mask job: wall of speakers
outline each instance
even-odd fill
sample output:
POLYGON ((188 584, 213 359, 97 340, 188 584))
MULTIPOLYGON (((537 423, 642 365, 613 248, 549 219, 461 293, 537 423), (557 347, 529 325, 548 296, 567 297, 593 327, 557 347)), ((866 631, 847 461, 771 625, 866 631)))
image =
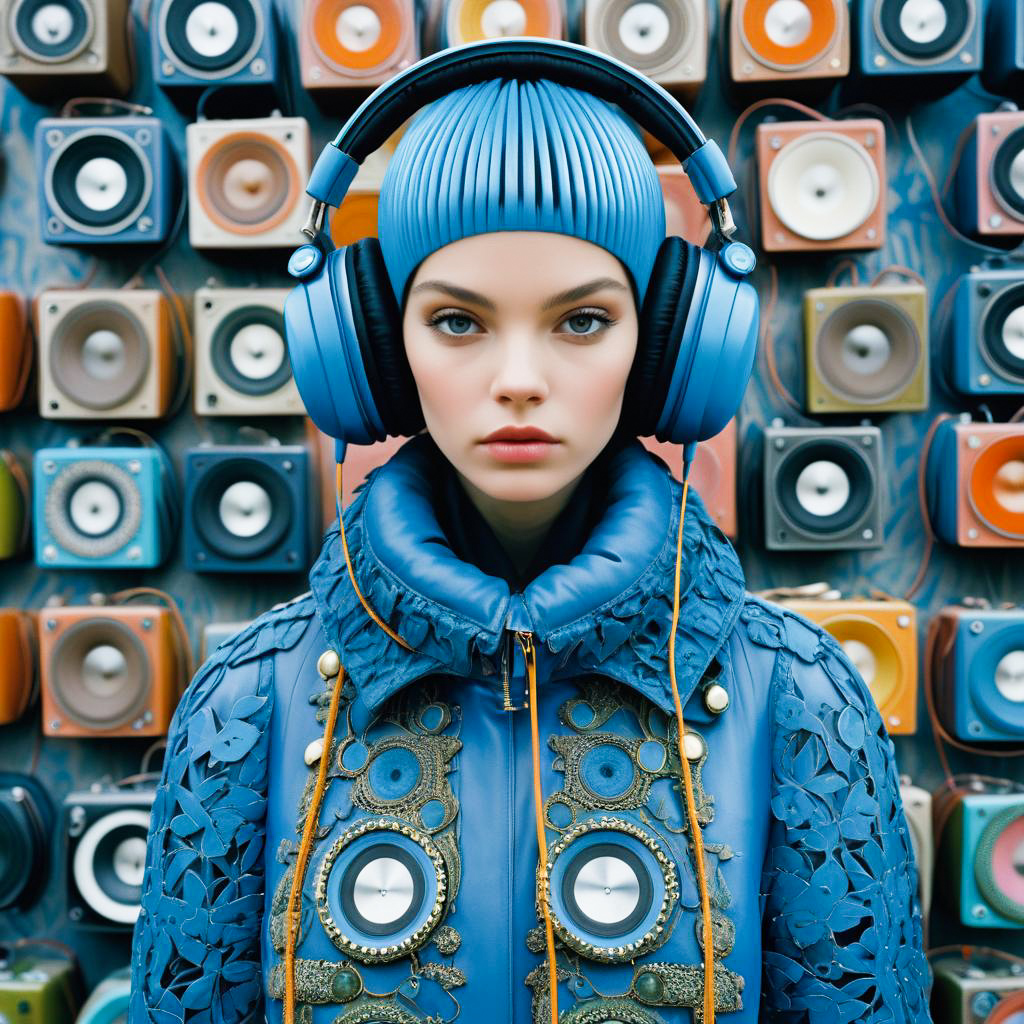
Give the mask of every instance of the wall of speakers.
POLYGON ((311 518, 318 506, 308 451, 300 445, 246 446, 213 446, 189 449, 185 455, 185 496, 184 559, 187 569, 199 572, 294 572, 306 569, 312 537, 311 518))
POLYGON ((4 652, 0 663, 0 725, 9 724, 18 720, 29 708, 33 700, 36 679, 35 634, 35 624, 32 613, 16 608, 0 608, 0 651, 4 652))
POLYGON ((74 1024, 78 1003, 74 993, 78 973, 70 958, 51 950, 44 956, 26 951, 12 950, 0 965, 0 1017, 19 1024, 74 1024))
POLYGON ((153 568, 164 562, 173 541, 178 509, 176 484, 171 464, 161 448, 145 447, 48 448, 36 451, 33 513, 36 563, 45 568, 153 568))
POLYGON ((913 734, 917 727, 917 619, 915 606, 902 600, 802 600, 786 599, 783 604, 823 627, 837 640, 868 686, 890 734, 913 734))
POLYGON ((0 10, 0 53, 3 59, 3 74, 23 92, 39 101, 74 95, 81 91, 99 91, 101 95, 124 95, 131 87, 130 44, 127 31, 130 21, 128 0, 5 0, 0 10))
POLYGON ((766 547, 770 550, 879 548, 883 545, 882 438, 878 427, 802 428, 769 426, 764 433, 764 519, 766 547))
POLYGON ((307 213, 305 189, 311 165, 309 124, 305 119, 292 117, 263 118, 196 122, 186 126, 189 192, 189 241, 195 249, 216 249, 294 247, 307 213))
MULTIPOLYGON (((0 859, 0 910, 25 908, 37 899, 48 878, 50 862, 50 846, 55 824, 55 812, 45 787, 33 776, 12 772, 0 772, 0 849, 5 853, 0 859)), ((0 994, 0 1009, 3 1004, 0 994)))
POLYGON ((886 234, 887 188, 884 124, 877 119, 851 119, 847 120, 764 123, 757 126, 756 138, 760 199, 762 247, 767 251, 864 250, 882 248, 886 234))
POLYGON ((63 819, 64 847, 64 867, 68 893, 68 916, 73 925, 106 930, 131 930, 140 912, 148 833, 155 790, 94 790, 69 794, 65 800, 63 819))
POLYGON ((1020 1012, 1024 1010, 1024 967, 973 949, 969 960, 958 957, 939 957, 933 963, 933 986, 931 1007, 935 1020, 950 1024, 1016 1024, 1020 1012), (1013 1010, 1019 1014, 1014 1018, 1013 1010))
POLYGON ((927 790, 915 785, 906 777, 901 777, 900 791, 909 828, 909 833, 918 873, 918 893, 923 917, 927 919, 930 912, 932 897, 932 883, 935 857, 931 794, 927 790))
POLYGON ((1024 0, 991 0, 986 5, 985 19, 984 62, 980 70, 981 80, 987 90, 998 95, 1010 97, 1024 95, 1024 0))
MULTIPOLYGON (((685 98, 692 98, 707 78, 709 39, 708 5, 695 0, 584 0, 582 24, 582 41, 589 47, 612 56, 643 73, 664 87, 685 98)), ((495 2, 481 7, 499 8, 500 4, 495 2)))
POLYGON ((936 430, 927 459, 926 480, 930 516, 937 535, 948 544, 975 547, 1024 547, 1024 424, 980 423, 945 421, 936 430))
POLYGON ((968 395, 1024 395, 1024 270, 989 268, 975 268, 959 278, 955 287, 952 316, 946 342, 953 386, 958 392, 968 395))
POLYGON ((171 405, 176 379, 176 359, 169 302, 161 291, 145 289, 43 291, 38 301, 39 347, 38 379, 40 416, 50 419, 155 419, 163 416, 171 405))
POLYGON ((304 409, 292 376, 284 334, 283 307, 289 289, 201 288, 194 295, 195 369, 194 401, 196 413, 223 416, 301 415, 304 409))
POLYGON ((975 120, 975 129, 963 153, 956 172, 955 191, 957 218, 960 226, 966 233, 981 236, 1024 236, 1024 111, 1000 111, 980 114, 975 120))
POLYGON ((817 288, 804 292, 806 402, 811 413, 841 412, 925 410, 929 400, 929 338, 927 288, 918 284, 881 284, 870 287, 817 288))
POLYGON ((166 130, 159 118, 144 116, 44 118, 36 124, 35 147, 39 187, 40 226, 42 241, 51 244, 159 243, 165 239, 170 228, 178 176, 166 130))
POLYGON ((177 640, 169 609, 155 605, 137 604, 99 608, 95 606, 46 608, 40 615, 38 625, 43 734, 66 737, 132 737, 165 735, 185 682, 177 640))
POLYGON ((349 0, 303 0, 297 33, 302 86, 309 90, 376 87, 419 59, 420 15, 413 0, 370 0, 366 3, 349 0))
POLYGON ((848 5, 844 0, 798 0, 792 3, 781 3, 776 0, 732 0, 730 14, 730 74, 733 82, 770 82, 776 87, 788 80, 840 78, 848 74, 850 63, 850 35, 848 5))
POLYGON ((125 967, 113 972, 103 979, 91 993, 80 1011, 76 1024, 127 1024, 127 1018, 131 992, 131 967, 125 967))
POLYGON ((25 393, 32 361, 32 343, 27 327, 25 303, 21 296, 9 290, 0 290, 0 412, 9 411, 19 406, 25 393))
POLYGON ((18 556, 26 542, 29 529, 30 484, 21 463, 13 453, 0 449, 0 561, 18 556))
POLYGON ((277 25, 273 5, 267 0, 158 0, 149 18, 154 81, 166 90, 181 87, 204 88, 215 84, 236 86, 274 82, 277 65, 277 25))
POLYGON ((978 743, 1012 743, 1024 748, 1024 609, 990 610, 948 606, 936 615, 932 675, 938 714, 947 731, 962 741, 978 743))

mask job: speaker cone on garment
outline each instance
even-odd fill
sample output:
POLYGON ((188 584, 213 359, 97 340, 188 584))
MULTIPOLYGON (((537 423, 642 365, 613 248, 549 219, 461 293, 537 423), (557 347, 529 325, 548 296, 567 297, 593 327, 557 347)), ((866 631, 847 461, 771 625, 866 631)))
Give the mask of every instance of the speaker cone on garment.
POLYGON ((94 31, 94 20, 90 4, 79 0, 16 0, 8 14, 10 39, 17 51, 34 61, 46 63, 57 63, 70 60, 82 53, 89 43, 94 31))
MULTIPOLYGON (((738 35, 744 50, 757 62, 782 73, 806 68, 823 57, 834 44, 840 28, 839 12, 833 0, 737 0, 733 15, 737 20, 738 35)), ((733 54, 734 68, 744 55, 733 54)))
POLYGON ((32 777, 13 773, 0 773, 0 910, 27 906, 38 894, 45 880, 49 867, 49 852, 54 813, 46 792, 32 777))
POLYGON ((971 28, 976 16, 973 4, 966 0, 880 0, 875 7, 875 30, 882 45, 901 61, 909 63, 932 63, 943 59, 959 46, 971 28))
POLYGON ((1024 432, 993 440, 984 446, 974 462, 968 481, 968 497, 972 508, 981 521, 998 535, 1016 540, 1024 540, 1024 432))
POLYGON ((995 201, 1013 218, 1019 221, 1024 221, 1024 123, 1013 130, 998 144, 991 163, 990 184, 995 201))
POLYGON ((207 79, 218 79, 230 76, 244 68, 260 49, 265 29, 259 5, 252 0, 169 0, 161 7, 159 29, 163 50, 174 64, 192 76, 207 79))
POLYGON ((1024 382, 1024 283, 1019 283, 999 291, 982 313, 978 335, 982 355, 997 372, 1015 381, 1024 382))
POLYGON ((975 853, 974 864, 975 875, 979 890, 991 907, 999 914, 1018 925, 1024 926, 1024 806, 1008 807, 993 817, 982 833, 975 853))
POLYGON ((286 347, 283 314, 277 310, 260 304, 236 309, 219 322, 211 340, 210 353, 214 371, 231 389, 247 396, 264 396, 280 389, 291 379, 291 370, 286 347))
POLYGON ((149 811, 138 808, 122 808, 104 813, 91 822, 75 844, 71 867, 74 884, 80 897, 94 915, 111 924, 129 926, 134 924, 139 914, 146 857, 146 847, 151 815, 149 811))

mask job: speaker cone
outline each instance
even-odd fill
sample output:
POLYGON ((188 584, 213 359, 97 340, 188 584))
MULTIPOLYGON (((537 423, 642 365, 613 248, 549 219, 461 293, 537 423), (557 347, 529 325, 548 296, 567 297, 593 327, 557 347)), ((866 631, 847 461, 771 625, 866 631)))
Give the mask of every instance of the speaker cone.
POLYGON ((998 145, 991 164, 991 189, 996 201, 1015 219, 1024 221, 1024 124, 1014 130, 998 145))
POLYGON ((949 54, 963 39, 971 28, 975 12, 966 0, 883 0, 875 6, 875 29, 881 43, 901 60, 913 63, 926 63, 938 61, 949 54))
POLYGON ((90 6, 82 0, 16 0, 8 15, 9 35, 16 50, 33 61, 45 63, 56 63, 73 59, 85 49, 93 35, 93 16, 90 6))
POLYGON ((687 17, 686 0, 638 0, 612 0, 602 10, 598 25, 598 47, 620 60, 648 74, 654 74, 677 61, 680 53, 691 47, 694 28, 691 19, 687 17))
POLYGON ((867 685, 879 709, 884 710, 898 695, 903 682, 900 660, 896 647, 888 633, 876 622, 866 617, 844 615, 822 620, 821 624, 839 643, 867 685))
POLYGON ((852 528, 868 508, 874 488, 868 463, 850 446, 825 440, 817 440, 795 447, 780 465, 776 478, 776 490, 779 506, 786 516, 803 530, 816 533, 840 532, 852 528))
POLYGON ((994 682, 997 692, 1007 700, 1015 703, 1024 705, 1024 649, 1014 648, 1002 656, 998 662, 995 669, 994 682))
POLYGON ((251 306, 236 309, 219 323, 211 341, 211 358, 215 372, 230 388, 245 395, 260 396, 271 394, 285 385, 291 379, 291 370, 284 338, 284 319, 279 311, 263 306, 251 306))
POLYGON ((290 213, 301 192, 298 169, 290 153, 281 145, 266 135, 250 132, 237 132, 225 136, 213 144, 200 161, 197 172, 199 200, 206 214, 223 229, 234 233, 251 234, 265 232, 283 221, 290 213))
POLYGON ((980 334, 981 353, 995 370, 1017 381, 1024 381, 1024 284, 1016 284, 997 293, 983 312, 980 334))
POLYGON ((819 59, 832 45, 839 27, 835 3, 830 0, 748 0, 742 8, 739 24, 740 37, 744 45, 758 62, 778 70, 791 71, 806 67, 819 59))
POLYGON ((171 0, 162 7, 159 27, 163 48, 170 60, 187 73, 200 78, 222 78, 237 73, 256 55, 262 42, 264 29, 262 15, 258 5, 251 0, 171 0))
POLYGON ((371 76, 391 64, 411 29, 409 14, 397 0, 369 0, 365 4, 349 0, 311 0, 314 4, 311 22, 312 42, 323 61, 337 72, 357 78, 371 76))
POLYGON ((54 698, 69 718, 87 727, 103 730, 116 728, 133 720, 147 706, 150 692, 150 668, 144 647, 135 635, 125 624, 111 618, 95 618, 72 624, 60 637, 54 649, 49 668, 49 685, 54 698))
POLYGON ((1024 991, 1015 991, 1001 999, 985 1018, 985 1024, 1024 1024, 1024 991))
POLYGON ((819 375, 834 393, 847 401, 865 404, 879 403, 892 399, 906 390, 922 357, 922 345, 916 328, 910 317, 892 303, 866 298, 845 303, 833 312, 823 324, 813 353, 819 375))
POLYGON ((1000 535, 1014 539, 1024 539, 1024 433, 995 440, 988 444, 978 456, 970 473, 968 495, 973 510, 988 527, 1000 535))
POLYGON ((8 774, 0 788, 0 910, 26 904, 43 883, 46 870, 50 837, 47 832, 51 811, 40 802, 46 799, 44 794, 18 782, 8 774))
POLYGON ((83 460, 66 465, 57 475, 46 494, 44 513, 46 526, 60 546, 71 553, 82 557, 101 558, 120 550, 137 534, 141 523, 142 501, 139 489, 131 475, 115 464, 98 460, 83 460))
POLYGON ((975 876, 982 895, 997 912, 1015 923, 1024 924, 1024 805, 1008 807, 993 818, 981 834, 975 856, 975 876))
POLYGON ((147 837, 150 823, 150 812, 139 809, 123 809, 104 814, 93 822, 82 835, 74 852, 72 867, 74 881, 82 898, 93 912, 111 922, 124 925, 133 925, 139 915, 145 866, 147 837))
MULTIPOLYGON (((44 176, 44 186, 50 207, 60 211, 62 219, 77 230, 98 235, 112 234, 125 229, 137 219, 146 207, 152 191, 152 177, 148 160, 136 141, 125 133, 101 128, 91 128, 69 136, 51 155, 44 176)), ((135 135, 146 139, 147 129, 140 129, 135 135)))

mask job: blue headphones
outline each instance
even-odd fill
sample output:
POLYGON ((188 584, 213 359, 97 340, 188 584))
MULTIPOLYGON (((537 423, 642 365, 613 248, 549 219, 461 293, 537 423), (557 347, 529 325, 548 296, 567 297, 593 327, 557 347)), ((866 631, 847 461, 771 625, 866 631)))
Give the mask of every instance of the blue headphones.
POLYGON ((516 37, 461 45, 424 58, 376 89, 360 106, 316 161, 306 191, 315 200, 303 232, 310 240, 293 252, 287 269, 299 282, 284 304, 286 335, 293 375, 307 411, 319 430, 336 439, 339 462, 348 443, 369 444, 393 436, 412 436, 425 426, 416 388, 404 351, 402 320, 376 237, 335 250, 323 227, 327 208, 340 206, 362 161, 384 143, 416 110, 458 88, 492 79, 548 79, 615 103, 679 158, 701 203, 708 207, 713 231, 704 248, 672 235, 658 249, 639 319, 639 347, 626 385, 621 423, 632 434, 691 446, 718 433, 737 411, 751 371, 756 347, 759 301, 754 287, 745 280, 756 264, 753 250, 730 237, 736 231, 726 199, 738 186, 718 145, 705 137, 685 109, 660 85, 615 58, 573 43, 532 37, 516 37))

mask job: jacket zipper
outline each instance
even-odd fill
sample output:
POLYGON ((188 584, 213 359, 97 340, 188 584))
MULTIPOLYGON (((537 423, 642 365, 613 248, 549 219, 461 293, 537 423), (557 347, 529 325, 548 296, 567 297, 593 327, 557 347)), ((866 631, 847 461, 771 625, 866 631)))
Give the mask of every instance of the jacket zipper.
POLYGON ((512 704, 510 690, 509 670, 511 664, 514 670, 515 645, 517 641, 522 651, 528 674, 530 666, 535 664, 535 651, 533 645, 533 635, 531 631, 513 630, 509 629, 502 660, 503 682, 503 704, 501 710, 508 712, 527 709, 528 705, 527 700, 520 704, 512 704))

